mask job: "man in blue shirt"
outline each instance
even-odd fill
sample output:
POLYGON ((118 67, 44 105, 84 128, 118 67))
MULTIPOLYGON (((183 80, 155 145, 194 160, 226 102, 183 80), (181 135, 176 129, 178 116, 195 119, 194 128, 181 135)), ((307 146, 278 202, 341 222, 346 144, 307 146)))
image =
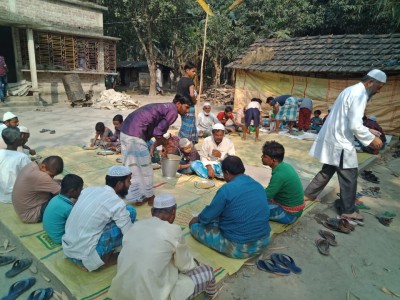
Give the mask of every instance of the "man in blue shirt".
POLYGON ((83 188, 84 183, 82 178, 76 175, 72 174, 67 174, 63 179, 61 183, 61 190, 60 194, 52 198, 46 208, 43 217, 43 227, 46 232, 53 242, 57 244, 61 244, 61 239, 65 232, 65 225, 68 217, 83 188))
POLYGON ((201 243, 227 256, 234 258, 247 258, 261 253, 267 246, 270 239, 269 210, 266 193, 262 185, 250 177, 244 174, 245 170, 243 163, 239 157, 235 156, 228 156, 221 163, 224 178, 227 183, 220 188, 209 205, 205 207, 198 217, 193 218, 189 224, 192 236, 201 243))

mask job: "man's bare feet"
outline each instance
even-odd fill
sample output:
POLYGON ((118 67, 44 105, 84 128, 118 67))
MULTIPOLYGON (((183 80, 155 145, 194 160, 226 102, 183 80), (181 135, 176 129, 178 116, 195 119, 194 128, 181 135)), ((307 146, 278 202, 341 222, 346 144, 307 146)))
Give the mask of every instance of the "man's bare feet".
POLYGON ((245 140, 246 140, 246 137, 243 137, 240 139, 245 140))
POLYGON ((256 137, 255 142, 258 142, 262 140, 260 138, 257 138, 256 137))

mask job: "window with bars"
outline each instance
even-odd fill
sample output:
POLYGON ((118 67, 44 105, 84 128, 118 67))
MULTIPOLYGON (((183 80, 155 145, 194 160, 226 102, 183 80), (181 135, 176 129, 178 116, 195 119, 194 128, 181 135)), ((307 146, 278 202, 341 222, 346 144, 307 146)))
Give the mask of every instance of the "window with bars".
MULTIPOLYGON (((99 58, 100 44, 99 40, 87 38, 41 32, 34 32, 34 40, 37 69, 62 70, 99 71, 99 58)), ((116 70, 116 43, 113 41, 104 41, 104 70, 107 72, 112 72, 116 70)), ((25 29, 20 29, 20 42, 22 63, 25 67, 29 67, 29 60, 26 33, 25 29)))

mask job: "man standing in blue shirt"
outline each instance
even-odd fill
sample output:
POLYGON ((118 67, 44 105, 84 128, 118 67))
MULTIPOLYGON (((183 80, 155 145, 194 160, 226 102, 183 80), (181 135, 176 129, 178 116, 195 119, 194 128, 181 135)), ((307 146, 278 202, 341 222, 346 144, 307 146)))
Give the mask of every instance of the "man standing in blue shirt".
POLYGON ((61 244, 61 239, 65 232, 65 225, 68 217, 83 188, 84 183, 82 178, 74 174, 67 174, 63 179, 61 183, 61 192, 57 195, 51 199, 45 210, 43 217, 43 227, 46 232, 53 242, 57 244, 61 244))
POLYGON ((209 205, 205 207, 198 217, 193 218, 189 224, 192 236, 201 243, 231 258, 247 258, 261 253, 267 246, 270 239, 269 210, 266 193, 262 185, 249 176, 244 174, 245 170, 242 160, 236 156, 228 156, 221 163, 224 178, 227 183, 220 188, 209 205))

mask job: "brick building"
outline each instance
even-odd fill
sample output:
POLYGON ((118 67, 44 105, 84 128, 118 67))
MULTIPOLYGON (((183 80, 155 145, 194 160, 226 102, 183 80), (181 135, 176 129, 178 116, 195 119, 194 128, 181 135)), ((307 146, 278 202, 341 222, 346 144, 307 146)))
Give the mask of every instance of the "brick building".
POLYGON ((116 43, 118 38, 103 36, 103 13, 107 8, 89 1, 71 0, 0 0, 0 55, 5 57, 9 70, 8 78, 11 83, 25 79, 32 82, 32 90, 37 97, 49 103, 57 103, 65 100, 66 96, 62 81, 63 76, 74 73, 79 75, 84 91, 91 89, 96 93, 104 89, 104 83, 105 75, 116 73, 116 43))

